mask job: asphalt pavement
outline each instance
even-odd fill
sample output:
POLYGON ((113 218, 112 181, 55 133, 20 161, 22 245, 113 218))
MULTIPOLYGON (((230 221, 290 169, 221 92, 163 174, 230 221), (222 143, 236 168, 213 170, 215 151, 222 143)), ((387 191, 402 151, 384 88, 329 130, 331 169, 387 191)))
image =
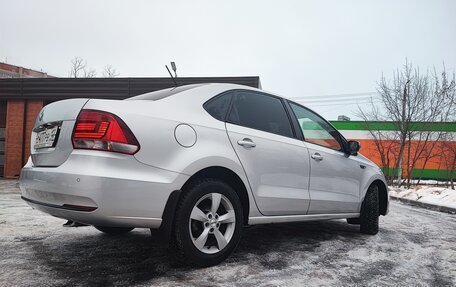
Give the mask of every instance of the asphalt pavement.
POLYGON ((398 202, 391 202, 389 215, 380 219, 380 233, 375 236, 361 235, 358 226, 348 224, 343 220, 256 226, 247 229, 240 244, 234 254, 226 261, 218 266, 207 268, 177 267, 169 257, 166 244, 160 242, 146 229, 136 229, 129 234, 118 236, 108 236, 91 227, 63 228, 65 221, 34 210, 21 200, 16 181, 0 181, 0 286, 109 286, 113 285, 146 286, 313 286, 317 285, 362 286, 367 285, 388 286, 392 285, 411 286, 456 286, 456 215, 448 214, 406 205, 398 202))

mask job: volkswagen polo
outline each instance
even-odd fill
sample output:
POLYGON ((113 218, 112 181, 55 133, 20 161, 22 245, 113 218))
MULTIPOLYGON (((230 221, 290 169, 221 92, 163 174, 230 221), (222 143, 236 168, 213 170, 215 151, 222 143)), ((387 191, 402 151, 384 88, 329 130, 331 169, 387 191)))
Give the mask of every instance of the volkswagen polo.
POLYGON ((57 217, 94 226, 100 231, 112 234, 126 233, 135 228, 159 229, 169 241, 178 258, 190 263, 202 266, 218 264, 231 254, 241 238, 244 227, 248 225, 334 219, 347 219, 348 223, 359 224, 361 233, 374 234, 378 233, 379 215, 387 215, 389 202, 387 188, 383 174, 377 166, 359 153, 360 145, 355 141, 347 141, 330 123, 308 108, 285 98, 253 88, 235 84, 197 84, 162 90, 141 95, 124 100, 73 99, 54 102, 44 107, 36 118, 31 137, 31 156, 21 172, 20 185, 23 200, 36 209, 57 217))

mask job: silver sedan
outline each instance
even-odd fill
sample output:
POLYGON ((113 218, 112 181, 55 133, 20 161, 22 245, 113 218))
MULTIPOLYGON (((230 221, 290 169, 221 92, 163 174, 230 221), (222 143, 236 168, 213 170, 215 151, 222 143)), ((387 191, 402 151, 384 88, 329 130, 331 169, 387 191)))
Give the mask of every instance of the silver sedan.
POLYGON ((23 199, 33 207, 54 216, 94 226, 101 231, 112 234, 126 233, 135 228, 159 229, 169 241, 179 260, 202 266, 216 265, 229 256, 240 240, 245 225, 347 218, 348 223, 359 224, 361 233, 374 234, 378 232, 378 217, 388 213, 388 192, 383 174, 377 166, 359 153, 360 145, 355 141, 348 141, 328 122, 310 109, 282 97, 253 88, 230 84, 198 84, 157 91, 124 100, 74 99, 55 102, 44 107, 37 117, 31 137, 31 156, 21 172, 20 185, 23 199))

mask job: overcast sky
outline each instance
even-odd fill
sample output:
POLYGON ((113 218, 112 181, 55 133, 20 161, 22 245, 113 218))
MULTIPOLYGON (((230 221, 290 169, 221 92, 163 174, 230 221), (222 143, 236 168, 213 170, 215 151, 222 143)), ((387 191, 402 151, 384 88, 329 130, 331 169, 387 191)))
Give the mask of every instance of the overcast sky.
POLYGON ((33 1, 0 0, 0 61, 44 71, 52 75, 67 77, 71 59, 78 56, 86 60, 89 67, 96 69, 100 77, 105 64, 110 64, 124 77, 163 77, 168 75, 163 66, 171 61, 177 62, 179 76, 260 76, 263 89, 288 97, 309 97, 301 101, 330 119, 345 114, 352 117, 358 102, 363 103, 376 89, 376 81, 384 74, 389 77, 394 69, 403 66, 406 58, 423 70, 441 67, 444 60, 448 71, 454 71, 456 67, 456 1, 301 1, 244 1, 240 0, 217 1, 33 1), (326 95, 353 94, 358 95, 335 97, 326 95))

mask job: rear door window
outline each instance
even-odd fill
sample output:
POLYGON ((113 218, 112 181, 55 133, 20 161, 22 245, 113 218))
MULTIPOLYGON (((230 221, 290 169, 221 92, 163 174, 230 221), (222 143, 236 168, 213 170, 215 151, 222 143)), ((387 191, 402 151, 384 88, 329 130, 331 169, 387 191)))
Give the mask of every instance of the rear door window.
POLYGON ((223 121, 225 121, 226 115, 230 106, 231 101, 233 93, 232 92, 228 92, 221 95, 219 95, 213 98, 206 102, 203 106, 206 111, 212 116, 217 119, 223 121))
POLYGON ((293 134, 289 119, 281 100, 279 98, 267 95, 249 91, 240 91, 235 94, 230 114, 227 121, 231 123, 287 137, 293 137, 293 134))

